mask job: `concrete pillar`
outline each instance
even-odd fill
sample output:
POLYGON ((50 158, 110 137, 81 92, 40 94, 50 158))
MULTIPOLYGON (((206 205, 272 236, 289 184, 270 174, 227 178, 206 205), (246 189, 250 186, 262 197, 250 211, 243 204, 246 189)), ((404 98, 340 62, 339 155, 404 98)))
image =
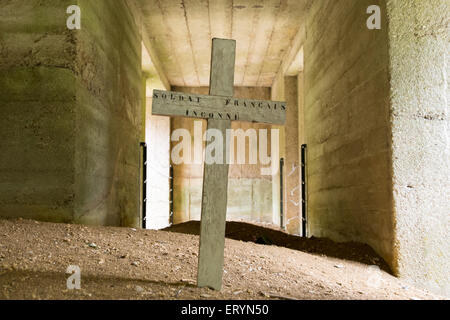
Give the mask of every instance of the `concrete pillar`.
POLYGON ((140 25, 127 3, 122 1, 41 1, 31 0, 26 2, 20 1, 2 1, 0 5, 0 105, 1 132, 0 179, 0 217, 19 217, 58 222, 69 222, 98 225, 139 226, 139 147, 142 116, 141 111, 142 90, 140 25), (66 26, 67 8, 76 3, 82 10, 81 30, 68 30, 66 26), (117 12, 123 12, 122 19, 117 19, 117 12))
POLYGON ((77 118, 75 168, 75 221, 84 224, 140 227, 140 147, 142 112, 142 41, 139 30, 140 26, 139 22, 126 2, 77 0, 82 12, 82 29, 71 32, 77 32, 77 68, 79 76, 77 90, 77 105, 76 112, 77 118), (117 12, 123 12, 122 19, 116 19, 117 12))
POLYGON ((368 244, 389 263, 393 265, 393 255, 394 227, 392 211, 392 191, 389 112, 388 27, 384 1, 370 0, 349 1, 345 0, 313 1, 306 21, 307 37, 304 47, 305 124, 308 146, 308 207, 309 231, 312 236, 330 238, 336 241, 355 241, 368 244), (366 25, 369 16, 365 13, 370 5, 379 5, 382 11, 381 30, 369 30, 366 25))
POLYGON ((304 92, 304 73, 300 72, 297 77, 297 84, 298 106, 298 139, 299 145, 306 144, 307 142, 307 134, 305 128, 305 114, 304 97, 305 99, 304 92))
POLYGON ((389 1, 363 0, 354 2, 342 1, 317 1, 312 4, 306 23, 308 37, 305 44, 305 110, 308 147, 309 213, 310 230, 314 236, 329 237, 337 241, 357 241, 369 244, 386 260, 397 275, 414 283, 438 293, 449 294, 450 240, 449 198, 450 152, 448 89, 448 65, 446 58, 449 48, 447 20, 450 10, 448 1, 433 0, 389 1), (382 13, 381 30, 369 30, 366 26, 368 15, 364 14, 369 5, 379 5, 382 13))
MULTIPOLYGON (((281 195, 280 180, 280 169, 272 177, 272 215, 273 223, 277 225, 277 226, 281 226, 281 203, 283 198, 283 205, 285 211, 285 195, 282 199, 281 195)), ((274 81, 271 92, 271 100, 276 101, 286 101, 284 92, 285 88, 284 82, 285 78, 280 72, 274 81)), ((272 129, 275 129, 279 131, 279 154, 278 165, 281 158, 285 158, 285 126, 272 126, 272 129)))
POLYGON ((38 5, 36 1, 1 1, 0 6, 0 148, 0 217, 14 218, 18 217, 59 222, 73 222, 75 194, 74 189, 75 176, 73 160, 75 155, 76 105, 76 34, 67 30, 65 21, 66 11, 71 1, 47 1, 38 5))
POLYGON ((288 108, 287 109, 285 131, 285 146, 286 150, 284 175, 285 177, 284 189, 285 201, 285 226, 287 231, 292 234, 300 234, 301 226, 301 207, 300 198, 301 200, 300 169, 300 160, 299 156, 300 152, 299 137, 298 82, 295 76, 285 77, 284 84, 285 88, 284 93, 288 108))
POLYGON ((444 294, 450 294, 450 196, 450 145, 449 98, 448 77, 450 69, 446 57, 450 51, 448 25, 450 6, 448 1, 432 0, 426 1, 412 0, 410 1, 387 1, 387 6, 389 21, 389 46, 391 86, 392 160, 393 182, 393 204, 395 223, 395 267, 397 274, 419 286, 444 294))
MULTIPOLYGON (((302 70, 297 77, 297 84, 298 106, 298 133, 299 155, 299 164, 300 168, 298 173, 299 177, 299 182, 302 188, 305 186, 302 183, 302 150, 301 146, 307 143, 307 139, 305 127, 304 93, 304 74, 302 70)), ((303 189, 299 189, 300 194, 299 195, 300 206, 299 211, 299 215, 302 219, 298 222, 301 224, 303 223, 303 210, 302 201, 303 201, 301 193, 303 189)), ((302 225, 299 225, 301 236, 308 236, 302 233, 302 225)), ((308 233, 308 230, 305 231, 308 233)))

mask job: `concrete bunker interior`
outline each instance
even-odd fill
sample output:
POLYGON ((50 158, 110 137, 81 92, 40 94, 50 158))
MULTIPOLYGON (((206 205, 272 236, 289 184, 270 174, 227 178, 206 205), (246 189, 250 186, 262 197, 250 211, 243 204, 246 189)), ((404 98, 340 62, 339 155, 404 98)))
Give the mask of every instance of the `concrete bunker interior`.
MULTIPOLYGON (((0 1, 0 131, 2 135, 0 163, 0 218, 21 219, 99 227, 142 228, 143 206, 147 209, 147 229, 161 229, 200 220, 203 173, 202 164, 173 164, 170 154, 179 141, 172 141, 172 133, 183 128, 194 137, 198 120, 152 116, 152 90, 169 90, 191 94, 208 94, 211 38, 235 39, 237 43, 235 98, 287 101, 287 123, 281 126, 234 122, 232 129, 279 130, 277 167, 282 162, 283 170, 269 176, 261 175, 262 165, 234 164, 230 166, 227 219, 267 228, 279 228, 283 234, 328 239, 338 244, 352 242, 369 246, 385 263, 393 275, 419 288, 443 295, 449 295, 449 189, 450 155, 448 90, 449 4, 443 0, 354 0, 238 0, 180 1, 134 0, 113 1, 65 0, 0 1), (81 29, 67 29, 67 7, 77 4, 81 13, 81 29), (380 7, 381 29, 369 29, 367 8, 374 5, 380 7), (147 146, 147 195, 143 195, 143 141, 147 146), (302 177, 302 156, 307 164, 306 177, 302 177), (306 199, 302 197, 302 181, 306 181, 306 199), (302 200, 307 202, 307 217, 302 209, 302 200), (302 231, 305 216, 308 229, 302 231)), ((268 242, 261 235, 250 241, 268 242)))

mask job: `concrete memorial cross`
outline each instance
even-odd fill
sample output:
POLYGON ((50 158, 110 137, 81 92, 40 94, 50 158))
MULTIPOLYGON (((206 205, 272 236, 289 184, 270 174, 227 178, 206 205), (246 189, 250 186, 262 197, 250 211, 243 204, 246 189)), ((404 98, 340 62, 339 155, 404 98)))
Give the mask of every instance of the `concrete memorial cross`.
MULTIPOLYGON (((210 95, 196 95, 173 92, 154 90, 153 95, 152 113, 156 115, 175 116, 208 119, 208 130, 213 129, 219 130, 225 138, 227 130, 231 129, 231 121, 242 121, 284 125, 286 116, 286 103, 280 102, 250 100, 233 98, 234 90, 234 76, 236 44, 235 40, 213 39, 210 84, 210 95)), ((202 200, 200 242, 198 273, 198 286, 220 290, 222 286, 227 199, 229 160, 222 164, 205 164, 202 200)), ((224 142, 223 155, 227 154, 227 147, 224 142)))

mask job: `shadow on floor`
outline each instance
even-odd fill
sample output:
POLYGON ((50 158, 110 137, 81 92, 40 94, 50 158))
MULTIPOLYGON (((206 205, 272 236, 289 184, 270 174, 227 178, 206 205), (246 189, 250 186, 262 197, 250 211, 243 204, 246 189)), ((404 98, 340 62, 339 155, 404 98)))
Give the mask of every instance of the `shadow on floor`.
MULTIPOLYGON (((226 229, 226 238, 240 241, 249 242, 265 245, 274 245, 313 254, 323 255, 341 259, 354 261, 369 265, 377 265, 383 270, 392 274, 388 264, 379 256, 375 252, 370 246, 355 242, 337 243, 331 240, 323 238, 303 238, 298 236, 290 235, 282 231, 242 222, 227 222, 226 229)), ((191 221, 186 223, 171 226, 163 231, 195 235, 199 235, 200 225, 200 221, 191 221)))

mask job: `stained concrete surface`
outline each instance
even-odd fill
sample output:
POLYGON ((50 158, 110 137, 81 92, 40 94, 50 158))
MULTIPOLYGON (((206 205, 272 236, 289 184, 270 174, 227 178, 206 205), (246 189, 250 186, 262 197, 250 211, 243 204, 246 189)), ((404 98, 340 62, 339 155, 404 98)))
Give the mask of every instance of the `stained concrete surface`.
POLYGON ((0 56, 0 82, 2 150, 0 161, 1 170, 0 199, 0 217, 32 217, 50 221, 108 225, 139 226, 139 140, 141 85, 141 42, 137 20, 125 1, 76 1, 82 11, 82 29, 70 31, 66 26, 66 9, 74 1, 4 1, 0 3, 0 56))
POLYGON ((74 191, 75 176, 73 160, 75 153, 75 128, 76 116, 73 111, 77 106, 76 45, 76 35, 66 29, 66 9, 70 1, 60 1, 56 3, 52 1, 0 1, 0 144, 0 217, 33 217, 37 219, 66 222, 73 222, 74 206, 74 191))
POLYGON ((306 19, 307 37, 304 45, 305 63, 305 128, 308 146, 308 210, 310 234, 319 237, 328 237, 336 241, 356 241, 366 243, 376 250, 392 267, 395 263, 394 248, 394 222, 392 214, 392 187, 390 165, 389 75, 388 30, 384 1, 363 0, 359 1, 314 1, 306 19), (380 5, 383 14, 381 30, 370 30, 365 26, 368 15, 364 14, 368 5, 380 5))
POLYGON ((450 93, 448 85, 450 70, 447 56, 450 51, 449 33, 450 5, 449 1, 388 1, 389 33, 389 46, 391 85, 390 89, 392 134, 393 213, 395 221, 395 240, 396 268, 399 275, 418 286, 427 288, 441 294, 450 294, 450 196, 450 143, 449 98, 450 93))
POLYGON ((236 69, 235 86, 261 86, 270 87, 285 53, 288 49, 304 18, 306 0, 291 0, 287 1, 273 0, 256 1, 252 0, 218 0, 200 1, 186 0, 181 2, 176 0, 137 0, 144 15, 144 27, 151 38, 164 70, 172 85, 188 87, 209 85, 209 71, 211 56, 211 38, 233 39, 237 41, 236 69))
MULTIPOLYGON (((448 2, 443 0, 421 1, 371 1, 324 0, 309 1, 305 31, 292 38, 292 46, 304 45, 305 65, 305 134, 308 145, 309 210, 310 234, 329 237, 337 241, 356 241, 368 244, 385 259, 398 275, 416 284, 448 294, 449 228, 448 201, 449 151, 448 147, 448 65, 445 60, 448 49, 448 2), (366 29, 367 5, 380 4, 382 11, 382 30, 366 29)), ((50 221, 121 225, 137 225, 139 216, 138 147, 142 113, 140 109, 142 93, 139 26, 139 15, 127 6, 130 1, 77 1, 84 11, 81 31, 68 31, 65 26, 67 1, 0 1, 0 123, 1 142, 0 165, 0 217, 27 217, 50 221)), ((256 202, 264 207, 250 210, 261 211, 275 223, 279 223, 279 175, 268 181, 258 180, 258 193, 268 197, 256 202)), ((274 100, 282 100, 285 95, 284 74, 279 72, 269 92, 274 100)), ((245 177, 236 183, 247 190, 247 196, 256 176, 249 170, 237 170, 236 177, 245 177)), ((186 208, 200 199, 200 192, 185 191, 176 197, 186 208)), ((196 190, 202 185, 192 177, 203 172, 199 168, 180 175, 188 178, 196 190)), ((280 157, 286 157, 286 128, 280 127, 280 157)), ((290 48, 287 55, 269 50, 269 55, 276 54, 280 71, 285 70, 285 62, 280 66, 278 57, 290 57, 290 48)), ((274 78, 275 74, 271 71, 261 74, 265 80, 274 78)), ((237 209, 243 203, 232 203, 237 209)))

